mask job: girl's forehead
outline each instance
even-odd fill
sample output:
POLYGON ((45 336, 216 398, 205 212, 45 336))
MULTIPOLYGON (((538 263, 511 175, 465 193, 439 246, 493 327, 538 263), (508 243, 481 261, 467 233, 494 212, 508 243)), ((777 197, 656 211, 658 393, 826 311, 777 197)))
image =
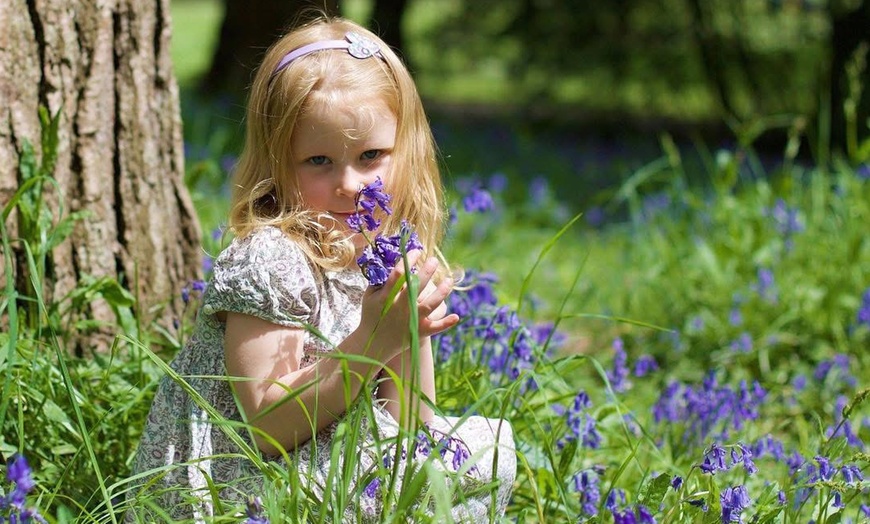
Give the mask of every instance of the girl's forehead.
POLYGON ((377 100, 369 100, 363 103, 344 103, 324 100, 309 104, 301 114, 296 126, 297 130, 309 129, 319 127, 326 127, 351 133, 365 133, 397 119, 385 102, 377 100))

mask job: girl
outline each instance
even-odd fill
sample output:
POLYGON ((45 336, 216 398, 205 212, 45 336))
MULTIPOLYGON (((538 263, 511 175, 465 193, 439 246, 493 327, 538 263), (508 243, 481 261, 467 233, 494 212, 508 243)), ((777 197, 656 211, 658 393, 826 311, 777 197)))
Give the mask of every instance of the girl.
POLYGON ((430 338, 460 321, 444 307, 453 283, 435 257, 444 219, 441 185, 431 133, 415 85, 400 59, 376 36, 356 24, 341 19, 319 19, 284 36, 268 51, 254 79, 247 114, 246 143, 234 176, 230 225, 235 239, 217 258, 192 337, 170 366, 179 377, 164 377, 156 394, 133 469, 152 491, 133 503, 163 507, 172 519, 213 515, 211 494, 217 486, 223 500, 237 500, 261 492, 265 474, 257 453, 243 450, 256 448, 267 462, 297 471, 307 493, 320 500, 348 500, 344 518, 380 521, 384 489, 376 473, 396 457, 406 457, 399 471, 422 471, 406 465, 414 460, 437 462, 442 469, 459 471, 448 482, 456 492, 452 515, 458 520, 485 521, 504 513, 517 465, 511 428, 506 421, 473 416, 462 419, 435 416, 434 366, 430 338), (381 179, 391 196, 392 215, 379 214, 382 233, 396 233, 404 219, 416 230, 423 248, 407 255, 419 278, 419 358, 411 354, 409 333, 410 310, 407 284, 393 297, 394 285, 405 278, 401 260, 382 286, 369 286, 355 263, 367 239, 348 227, 347 220, 357 209, 358 190, 381 179), (326 486, 336 472, 349 477, 350 495, 332 499, 326 486), (424 430, 417 446, 383 446, 421 423, 424 430), (351 420, 360 438, 349 438, 340 425, 351 420), (250 431, 236 431, 242 421, 250 431))

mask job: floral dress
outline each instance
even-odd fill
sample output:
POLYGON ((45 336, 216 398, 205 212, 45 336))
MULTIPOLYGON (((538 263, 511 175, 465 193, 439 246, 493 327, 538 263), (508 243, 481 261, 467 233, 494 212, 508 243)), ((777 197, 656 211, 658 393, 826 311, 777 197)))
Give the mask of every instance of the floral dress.
MULTIPOLYGON (((169 375, 160 380, 133 465, 134 481, 149 491, 148 496, 127 500, 140 508, 149 500, 174 519, 204 520, 214 514, 209 486, 218 486, 222 500, 242 501, 263 491, 264 475, 240 450, 239 441, 256 450, 247 431, 234 429, 242 419, 226 376, 224 357, 224 325, 217 316, 221 312, 234 312, 257 317, 282 326, 295 327, 315 326, 323 338, 306 329, 301 366, 310 366, 356 329, 360 319, 360 303, 367 284, 359 270, 326 271, 312 263, 291 239, 276 228, 266 227, 233 242, 218 256, 191 338, 169 366, 197 393, 192 395, 169 375)), ((503 515, 517 471, 512 428, 507 421, 471 415, 460 420, 452 417, 436 417, 432 434, 450 435, 458 446, 442 446, 439 450, 446 471, 467 453, 474 464, 453 475, 459 492, 472 493, 454 504, 453 517, 460 522, 489 522, 491 515, 503 515), (496 481, 495 497, 490 489, 473 489, 496 481)), ((341 448, 344 455, 353 454, 351 486, 361 483, 343 521, 378 521, 382 508, 371 473, 384 458, 383 442, 399 434, 394 419, 377 403, 370 403, 359 438, 341 448)), ((284 459, 268 458, 274 463, 299 470, 301 478, 308 479, 310 493, 322 497, 334 456, 332 443, 339 420, 290 453, 290 467, 284 459)), ((361 406, 357 401, 344 416, 361 406)), ((417 447, 411 456, 422 455, 417 447)))

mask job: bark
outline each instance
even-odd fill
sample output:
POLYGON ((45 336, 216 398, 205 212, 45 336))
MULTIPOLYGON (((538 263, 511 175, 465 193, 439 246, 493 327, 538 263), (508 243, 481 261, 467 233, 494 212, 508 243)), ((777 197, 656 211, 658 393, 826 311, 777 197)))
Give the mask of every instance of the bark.
MULTIPOLYGON (((146 327, 153 320, 167 325, 183 310, 178 290, 191 279, 201 277, 200 230, 195 212, 183 180, 183 149, 178 90, 170 62, 170 37, 169 0, 3 0, 0 4, 0 118, 0 204, 5 205, 19 185, 18 164, 25 139, 40 151, 38 107, 44 105, 52 115, 60 111, 58 156, 53 175, 59 186, 46 197, 55 205, 62 204, 65 213, 87 209, 88 215, 50 256, 45 287, 46 301, 59 300, 81 283, 82 276, 117 277, 139 300, 136 311, 146 327)), ((95 301, 86 313, 89 318, 114 324, 114 315, 105 302, 95 301)), ((80 333, 79 342, 85 346, 101 343, 100 333, 80 333)), ((116 330, 110 328, 103 333, 102 342, 116 330)), ((14 218, 6 223, 14 231, 14 218)))

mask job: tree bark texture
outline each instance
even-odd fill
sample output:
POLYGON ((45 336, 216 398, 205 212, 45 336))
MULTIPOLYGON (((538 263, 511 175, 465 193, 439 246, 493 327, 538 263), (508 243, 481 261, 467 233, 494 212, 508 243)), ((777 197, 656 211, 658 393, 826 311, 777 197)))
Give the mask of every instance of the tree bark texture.
MULTIPOLYGON (((39 105, 45 106, 52 115, 60 111, 58 158, 54 173, 60 192, 50 189, 47 199, 62 200, 65 213, 82 210, 89 213, 67 240, 54 249, 47 272, 46 300, 59 300, 79 284, 83 275, 117 277, 139 300, 137 313, 144 322, 155 320, 167 325, 183 308, 178 292, 189 280, 201 277, 200 229, 195 211, 183 180, 183 151, 178 88, 171 68, 169 0, 1 0, 0 5, 0 123, 0 205, 5 205, 20 184, 18 167, 24 141, 30 141, 40 154, 39 105)), ((88 317, 112 323, 114 315, 106 303, 93 302, 88 317)), ((11 217, 6 228, 16 229, 11 217)))

